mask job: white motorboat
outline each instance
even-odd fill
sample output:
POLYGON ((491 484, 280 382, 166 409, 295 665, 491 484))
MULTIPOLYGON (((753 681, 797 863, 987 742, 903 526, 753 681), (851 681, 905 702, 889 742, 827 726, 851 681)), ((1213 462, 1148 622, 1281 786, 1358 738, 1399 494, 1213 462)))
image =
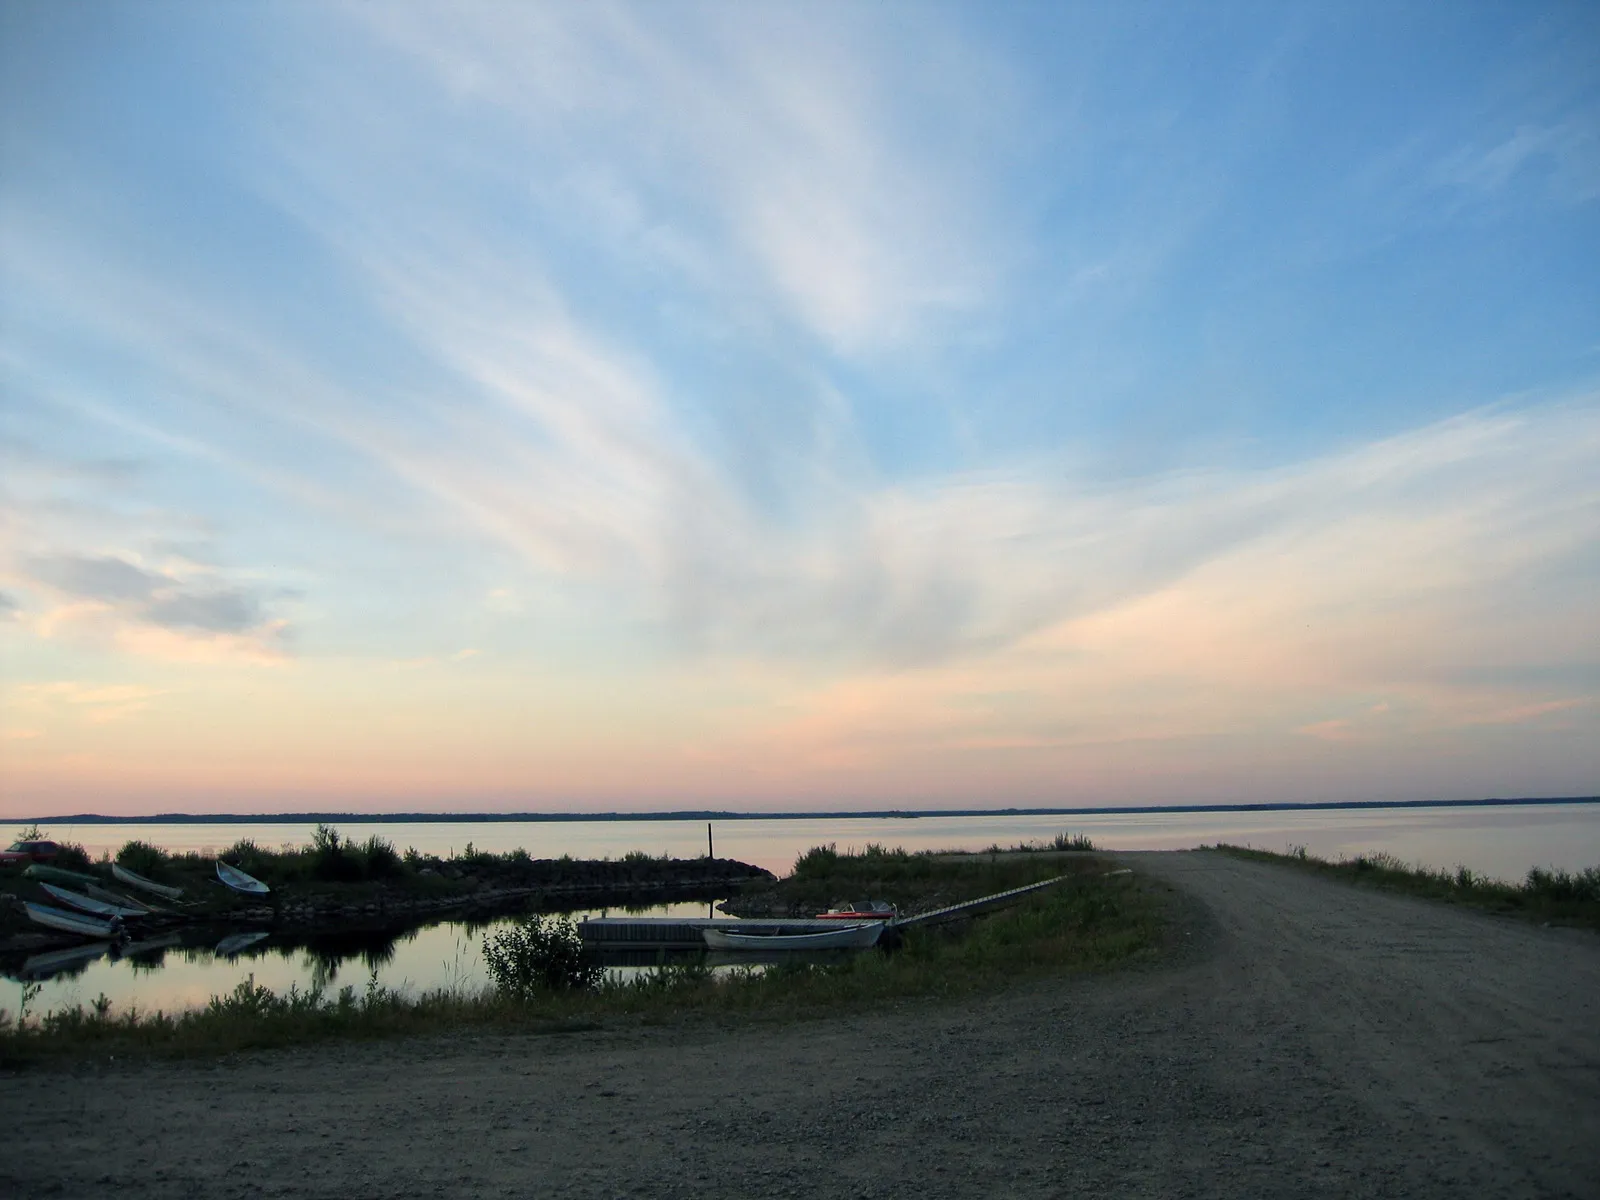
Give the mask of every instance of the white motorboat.
POLYGON ((715 950, 770 951, 851 949, 869 948, 877 943, 886 925, 882 920, 811 933, 798 934, 739 932, 708 926, 701 928, 702 937, 708 947, 715 950))
POLYGON ((120 920, 105 921, 85 914, 25 901, 24 906, 28 915, 34 922, 56 930, 104 940, 117 940, 122 933, 120 920))

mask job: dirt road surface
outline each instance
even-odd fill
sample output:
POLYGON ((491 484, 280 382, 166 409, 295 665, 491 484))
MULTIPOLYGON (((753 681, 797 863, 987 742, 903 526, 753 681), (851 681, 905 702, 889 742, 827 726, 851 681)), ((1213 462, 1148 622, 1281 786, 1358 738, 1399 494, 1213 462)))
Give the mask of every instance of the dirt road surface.
POLYGON ((0 1192, 27 1196, 632 1197, 1477 1196, 1600 1196, 1600 938, 1347 887, 1278 866, 1195 852, 1124 857, 1186 898, 1178 950, 1155 965, 1028 986, 958 1006, 922 1004, 834 1021, 736 1027, 706 1024, 523 1038, 443 1038, 324 1047, 209 1063, 32 1071, 0 1078, 0 1115, 9 1148, 0 1159, 0 1192))

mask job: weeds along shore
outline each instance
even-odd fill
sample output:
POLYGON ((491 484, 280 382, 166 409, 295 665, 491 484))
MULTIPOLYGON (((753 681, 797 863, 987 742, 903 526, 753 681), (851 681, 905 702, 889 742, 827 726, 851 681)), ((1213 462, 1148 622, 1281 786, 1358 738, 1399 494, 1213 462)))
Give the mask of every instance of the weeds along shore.
POLYGON ((550 1035, 620 1022, 661 1022, 704 1014, 777 1021, 829 1016, 908 1001, 962 997, 1053 974, 1105 969, 1159 948, 1166 924, 1166 891, 1089 853, 1065 859, 1020 851, 982 856, 919 854, 873 847, 856 854, 826 848, 810 851, 774 889, 835 896, 874 895, 907 906, 929 899, 968 899, 1063 874, 1068 878, 1009 907, 953 926, 909 930, 893 953, 875 950, 827 962, 713 970, 702 962, 662 965, 631 974, 598 971, 580 961, 576 927, 566 920, 535 915, 484 947, 494 983, 480 991, 445 990, 413 995, 382 987, 374 974, 365 987, 275 993, 250 979, 201 1008, 175 1013, 114 1010, 102 1002, 36 1017, 4 1013, 0 1027, 0 1063, 7 1065, 170 1056, 207 1056, 331 1040, 465 1032, 550 1035))
POLYGON ((1326 877, 1361 885, 1475 907, 1483 910, 1546 923, 1600 929, 1600 866, 1574 872, 1533 867, 1519 884, 1483 876, 1462 865, 1448 871, 1408 863, 1386 852, 1373 852, 1333 861, 1309 854, 1304 846, 1291 846, 1283 853, 1221 843, 1211 848, 1240 858, 1285 864, 1326 877))

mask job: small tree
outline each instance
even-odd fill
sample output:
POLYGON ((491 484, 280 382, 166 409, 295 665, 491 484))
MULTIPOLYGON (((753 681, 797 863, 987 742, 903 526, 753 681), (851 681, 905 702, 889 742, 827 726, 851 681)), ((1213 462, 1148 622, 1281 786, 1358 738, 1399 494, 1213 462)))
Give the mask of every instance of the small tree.
POLYGON ((542 992, 585 989, 595 986, 603 976, 603 968, 587 959, 575 923, 569 919, 531 914, 509 929, 485 938, 482 949, 485 963, 498 993, 511 999, 526 1002, 542 992))

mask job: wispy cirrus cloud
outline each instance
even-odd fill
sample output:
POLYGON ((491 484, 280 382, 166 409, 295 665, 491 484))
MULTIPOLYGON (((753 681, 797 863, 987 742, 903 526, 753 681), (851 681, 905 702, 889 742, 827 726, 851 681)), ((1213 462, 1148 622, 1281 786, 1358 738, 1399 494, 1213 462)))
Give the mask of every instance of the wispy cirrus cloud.
POLYGON ((363 29, 421 69, 426 82, 459 110, 481 109, 512 124, 518 151, 541 156, 534 198, 585 213, 595 239, 631 256, 641 251, 691 285, 778 305, 774 316, 799 323, 834 351, 857 352, 919 333, 925 324, 990 302, 1001 232, 984 213, 995 199, 979 162, 1004 152, 1018 80, 935 13, 909 26, 859 9, 819 23, 786 9, 647 8, 608 4, 535 10, 471 4, 445 13, 423 7, 350 10, 363 29), (916 45, 912 60, 938 62, 939 74, 905 71, 908 38, 916 45))

